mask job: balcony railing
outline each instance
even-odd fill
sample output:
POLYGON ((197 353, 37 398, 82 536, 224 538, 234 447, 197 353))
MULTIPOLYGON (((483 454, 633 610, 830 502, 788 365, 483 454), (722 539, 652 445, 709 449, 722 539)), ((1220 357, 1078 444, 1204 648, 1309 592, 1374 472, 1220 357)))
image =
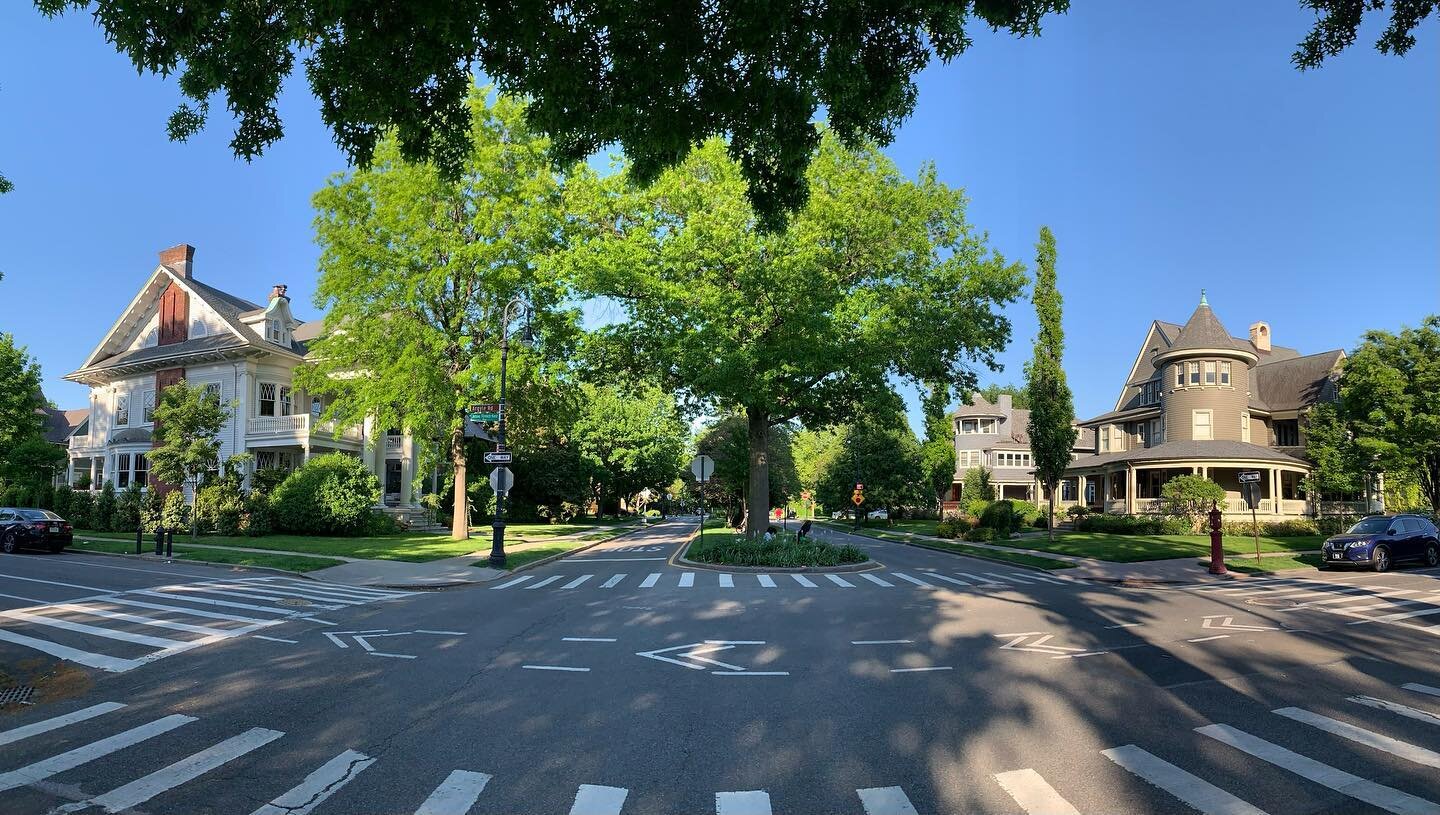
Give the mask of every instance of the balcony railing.
MULTIPOLYGON (((271 416, 252 417, 247 420, 247 437, 260 438, 292 437, 297 439, 312 436, 332 439, 336 437, 336 425, 332 422, 313 422, 310 414, 299 414, 288 416, 271 416)), ((339 435, 340 439, 357 442, 361 440, 361 428, 357 426, 344 428, 339 435)))

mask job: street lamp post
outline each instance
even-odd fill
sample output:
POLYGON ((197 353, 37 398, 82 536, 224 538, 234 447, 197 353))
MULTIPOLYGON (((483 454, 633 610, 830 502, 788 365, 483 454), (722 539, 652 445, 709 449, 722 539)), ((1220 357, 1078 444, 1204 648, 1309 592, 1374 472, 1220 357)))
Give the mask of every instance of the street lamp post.
MULTIPOLYGON (((498 407, 498 433, 496 452, 506 451, 506 390, 509 337, 508 330, 510 323, 529 310, 529 305, 518 296, 511 299, 503 309, 501 320, 501 365, 498 407)), ((508 490, 495 490, 496 508, 492 523, 492 550, 488 559, 489 565, 494 568, 503 568, 507 562, 504 547, 504 532, 505 528, 504 513, 508 490)))

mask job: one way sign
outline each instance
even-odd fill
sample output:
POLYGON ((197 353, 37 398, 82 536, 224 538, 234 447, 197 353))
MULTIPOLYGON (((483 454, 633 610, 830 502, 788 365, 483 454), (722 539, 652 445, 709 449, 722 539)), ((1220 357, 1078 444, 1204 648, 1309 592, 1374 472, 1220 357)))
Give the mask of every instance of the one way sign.
POLYGON ((508 451, 493 451, 484 453, 484 461, 488 464, 508 464, 513 462, 513 454, 508 451))

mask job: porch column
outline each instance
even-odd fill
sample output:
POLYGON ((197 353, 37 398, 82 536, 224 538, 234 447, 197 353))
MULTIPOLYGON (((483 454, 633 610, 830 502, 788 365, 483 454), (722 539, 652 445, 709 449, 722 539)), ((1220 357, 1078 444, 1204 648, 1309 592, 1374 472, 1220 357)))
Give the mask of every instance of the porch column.
POLYGON ((67 457, 66 474, 66 479, 65 483, 68 485, 73 485, 74 479, 75 459, 67 457))
POLYGON ((1283 506, 1279 494, 1280 470, 1276 467, 1270 468, 1270 494, 1272 505, 1272 512, 1276 515, 1281 515, 1283 506))
POLYGON ((98 488, 97 481, 97 474, 96 465, 98 458, 93 456, 90 459, 90 490, 94 490, 98 488))
POLYGON ((1126 512, 1131 515, 1135 514, 1136 471, 1133 464, 1127 464, 1126 473, 1126 512))
POLYGON ((402 437, 401 448, 401 470, 400 501, 401 505, 408 505, 412 503, 412 484, 414 477, 414 470, 413 439, 408 433, 402 437))
POLYGON ((1077 475, 1077 503, 1088 506, 1086 491, 1086 477, 1083 475, 1077 475))

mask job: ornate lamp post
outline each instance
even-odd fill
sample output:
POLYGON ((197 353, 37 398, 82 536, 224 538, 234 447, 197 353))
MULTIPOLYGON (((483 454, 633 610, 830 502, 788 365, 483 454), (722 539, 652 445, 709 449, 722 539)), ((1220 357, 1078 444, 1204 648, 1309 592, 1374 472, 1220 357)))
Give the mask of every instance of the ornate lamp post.
MULTIPOLYGON (((506 448, 506 387, 510 324, 524 314, 527 319, 522 335, 522 342, 528 342, 532 336, 528 319, 530 308, 528 303, 518 296, 511 299, 504 307, 501 317, 501 363, 498 420, 498 432, 496 452, 504 452, 506 448)), ((508 493, 508 487, 504 490, 496 490, 496 509, 492 523, 492 550, 488 559, 490 566, 502 569, 506 563, 504 548, 504 511, 508 493)))

